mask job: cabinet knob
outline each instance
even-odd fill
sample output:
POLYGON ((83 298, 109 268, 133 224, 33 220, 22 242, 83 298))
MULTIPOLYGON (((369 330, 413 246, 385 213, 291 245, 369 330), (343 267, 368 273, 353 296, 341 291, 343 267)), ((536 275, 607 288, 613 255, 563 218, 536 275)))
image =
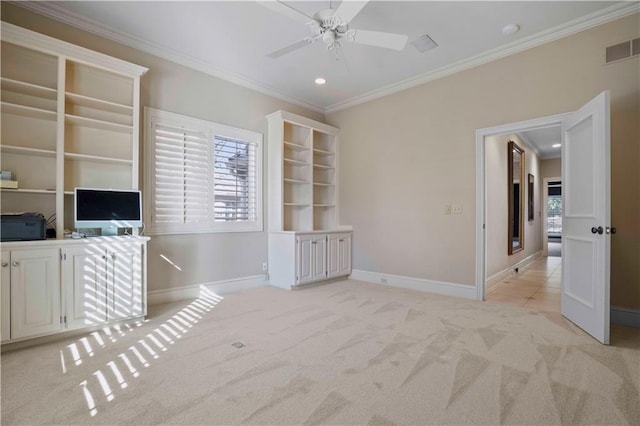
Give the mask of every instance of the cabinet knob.
POLYGON ((2 262, 1 265, 2 267, 6 267, 10 264, 7 262, 2 262))
POLYGON ((106 260, 106 255, 102 255, 102 259, 106 260))
POLYGON ((15 261, 10 264, 15 267, 19 265, 19 262, 17 261, 15 261))

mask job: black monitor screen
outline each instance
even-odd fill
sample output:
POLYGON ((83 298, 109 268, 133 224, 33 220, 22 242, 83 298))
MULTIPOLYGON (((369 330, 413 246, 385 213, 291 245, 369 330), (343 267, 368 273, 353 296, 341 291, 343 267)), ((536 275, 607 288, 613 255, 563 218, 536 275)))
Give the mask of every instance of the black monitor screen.
POLYGON ((90 190, 88 189, 76 189, 76 220, 81 221, 102 221, 106 220, 125 221, 141 220, 141 200, 139 191, 90 190))

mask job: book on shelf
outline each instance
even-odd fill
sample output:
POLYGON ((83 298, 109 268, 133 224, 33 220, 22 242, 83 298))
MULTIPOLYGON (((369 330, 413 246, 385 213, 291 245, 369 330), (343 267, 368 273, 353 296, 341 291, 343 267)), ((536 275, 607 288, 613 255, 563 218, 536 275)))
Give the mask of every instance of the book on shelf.
POLYGON ((0 188, 9 189, 17 189, 18 187, 18 181, 10 180, 6 180, 2 179, 4 180, 0 180, 0 188))
POLYGON ((0 171, 0 180, 9 180, 9 181, 13 180, 13 173, 10 171, 0 171))

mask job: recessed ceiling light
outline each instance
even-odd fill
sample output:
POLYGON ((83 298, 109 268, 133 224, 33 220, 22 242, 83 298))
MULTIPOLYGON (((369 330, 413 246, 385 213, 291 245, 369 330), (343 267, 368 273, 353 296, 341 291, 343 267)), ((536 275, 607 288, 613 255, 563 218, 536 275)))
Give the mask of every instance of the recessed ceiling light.
POLYGON ((555 143, 557 144, 553 144, 552 147, 553 148, 560 148, 561 146, 561 144, 559 143, 555 143))
POLYGON ((520 27, 516 24, 509 24, 505 26, 504 26, 502 30, 503 35, 511 35, 519 31, 520 27))
POLYGON ((315 84, 320 85, 322 85, 326 83, 326 79, 325 79, 321 77, 315 79, 315 84))

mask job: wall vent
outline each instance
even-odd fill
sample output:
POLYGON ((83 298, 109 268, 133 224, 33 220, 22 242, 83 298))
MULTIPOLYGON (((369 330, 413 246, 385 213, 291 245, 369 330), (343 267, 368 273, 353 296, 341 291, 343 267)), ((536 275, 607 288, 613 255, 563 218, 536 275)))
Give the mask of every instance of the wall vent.
POLYGON ((606 48, 606 63, 610 63, 616 61, 622 60, 630 57, 640 55, 640 38, 626 41, 606 48))
POLYGON ((632 40, 632 56, 640 55, 640 38, 635 38, 637 39, 632 40))

